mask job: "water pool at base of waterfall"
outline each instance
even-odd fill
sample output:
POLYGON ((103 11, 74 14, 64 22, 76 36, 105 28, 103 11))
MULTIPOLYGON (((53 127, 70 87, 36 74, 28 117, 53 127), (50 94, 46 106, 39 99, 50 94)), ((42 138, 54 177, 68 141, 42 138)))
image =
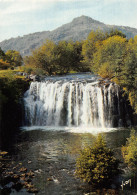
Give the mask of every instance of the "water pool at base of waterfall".
MULTIPOLYGON (((89 185, 84 183, 75 177, 75 163, 81 149, 88 145, 92 145, 94 140, 95 140, 96 134, 86 133, 76 132, 72 132, 61 129, 54 129, 41 130, 37 127, 33 128, 30 129, 22 130, 8 151, 12 158, 17 164, 20 163, 29 170, 32 170, 35 174, 35 178, 33 178, 33 182, 37 189, 39 190, 38 195, 82 195, 87 194, 92 191, 89 185)), ((114 149, 114 152, 117 158, 122 159, 120 152, 120 147, 125 144, 126 140, 130 134, 130 129, 114 129, 107 132, 102 132, 109 148, 114 149)), ((122 180, 130 179, 128 175, 123 174, 116 180, 120 180, 115 182, 109 187, 115 191, 120 192, 121 187, 120 187, 122 180), (117 184, 120 190, 114 189, 117 184)), ((20 195, 24 194, 25 195, 28 193, 26 192, 16 192, 14 189, 11 195, 20 195)), ((129 188, 125 188, 124 191, 125 194, 132 194, 133 190, 129 188)))

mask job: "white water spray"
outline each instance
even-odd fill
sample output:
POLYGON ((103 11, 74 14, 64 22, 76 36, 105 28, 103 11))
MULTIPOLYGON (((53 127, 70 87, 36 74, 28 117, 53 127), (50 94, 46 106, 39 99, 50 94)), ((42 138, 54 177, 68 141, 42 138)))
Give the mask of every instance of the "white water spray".
POLYGON ((95 127, 102 128, 113 127, 113 115, 120 114, 119 93, 119 89, 117 85, 111 84, 103 85, 99 85, 98 79, 96 78, 89 80, 82 79, 80 80, 75 78, 70 80, 66 79, 52 79, 48 79, 43 82, 32 82, 29 90, 25 94, 24 98, 25 110, 26 119, 28 124, 32 126, 53 126, 57 127, 61 126, 72 127, 90 127, 97 128, 95 127), (118 105, 114 105, 116 97, 117 99, 118 105))

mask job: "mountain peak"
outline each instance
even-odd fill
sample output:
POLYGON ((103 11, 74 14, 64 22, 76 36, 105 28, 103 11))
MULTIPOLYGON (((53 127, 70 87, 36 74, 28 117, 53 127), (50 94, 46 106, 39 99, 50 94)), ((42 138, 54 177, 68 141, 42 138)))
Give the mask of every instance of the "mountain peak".
POLYGON ((102 23, 98 21, 93 19, 93 18, 83 15, 82 16, 75 18, 72 20, 72 23, 83 23, 81 22, 86 23, 92 24, 93 23, 100 24, 102 23))
POLYGON ((72 22, 63 25, 55 30, 46 32, 46 31, 30 34, 25 36, 12 39, 6 40, 0 43, 0 48, 1 46, 2 50, 6 51, 10 49, 17 50, 24 56, 26 55, 30 55, 32 50, 42 45, 45 41, 47 39, 51 40, 57 43, 58 42, 62 40, 69 41, 69 40, 78 41, 85 40, 91 31, 93 31, 100 30, 104 32, 108 32, 112 29, 117 29, 126 34, 127 38, 133 38, 136 34, 137 36, 137 29, 131 28, 130 27, 106 25, 103 23, 84 15, 81 16, 76 18, 72 20, 72 22))

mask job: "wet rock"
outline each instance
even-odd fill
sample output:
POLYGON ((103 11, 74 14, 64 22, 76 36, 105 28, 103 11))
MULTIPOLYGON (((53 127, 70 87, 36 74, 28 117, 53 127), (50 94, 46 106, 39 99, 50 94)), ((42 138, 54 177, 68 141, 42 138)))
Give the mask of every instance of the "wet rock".
POLYGON ((26 183, 26 185, 25 185, 28 189, 33 188, 35 188, 33 187, 35 186, 30 183, 26 183))
POLYGON ((14 173, 12 172, 8 172, 5 174, 9 175, 13 175, 14 173))
POLYGON ((19 171, 22 172, 26 172, 27 170, 27 168, 23 167, 22 168, 21 167, 19 171))
POLYGON ((47 178, 47 181, 53 181, 53 178, 47 178))
POLYGON ((27 191, 27 192, 32 193, 38 193, 38 190, 35 188, 29 188, 27 191))
POLYGON ((32 177, 34 176, 34 173, 31 171, 30 170, 27 174, 27 176, 32 177))
POLYGON ((24 177, 27 175, 24 173, 19 176, 24 177))
MULTIPOLYGON (((34 176, 35 178, 34 172, 31 171, 31 170, 28 172, 26 167, 23 167, 21 162, 17 164, 15 164, 17 163, 8 158, 6 160, 2 157, 8 153, 4 151, 5 152, 1 152, 0 156, 1 154, 2 158, 0 160, 2 160, 2 162, 0 162, 0 172, 1 176, 0 181, 1 182, 0 195, 3 194, 9 194, 11 193, 11 189, 15 189, 16 191, 20 191, 23 187, 27 189, 28 189, 28 191, 33 193, 37 193, 38 191, 32 183, 31 185, 32 179, 34 176)), ((40 169, 37 171, 40 173, 43 171, 40 169)), ((28 161, 28 163, 31 163, 31 161, 28 161)))
POLYGON ((5 184, 5 185, 10 182, 12 181, 12 177, 8 175, 7 175, 3 177, 3 184, 5 184))
POLYGON ((18 191, 22 189, 23 185, 21 182, 18 182, 13 186, 14 190, 15 188, 17 192, 18 191))
POLYGON ((5 188, 12 188, 15 184, 12 182, 10 182, 3 187, 5 188))
POLYGON ((29 183, 30 182, 31 182, 33 181, 29 178, 26 178, 25 181, 29 183))
POLYGON ((39 173, 39 175, 42 171, 43 170, 39 169, 35 171, 35 173, 39 173))
POLYGON ((25 177, 20 177, 21 182, 22 181, 25 181, 25 177))
POLYGON ((30 75, 30 79, 34 81, 35 82, 36 81, 40 81, 40 77, 37 75, 30 75))
POLYGON ((15 179, 19 179, 20 176, 15 174, 13 177, 15 179))

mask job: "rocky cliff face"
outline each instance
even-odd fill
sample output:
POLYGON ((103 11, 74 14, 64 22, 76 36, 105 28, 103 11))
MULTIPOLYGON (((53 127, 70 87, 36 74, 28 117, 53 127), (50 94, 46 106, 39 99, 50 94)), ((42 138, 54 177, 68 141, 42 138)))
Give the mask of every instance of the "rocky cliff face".
POLYGON ((99 29, 100 30, 105 31, 103 32, 109 31, 112 29, 117 29, 123 32, 127 37, 128 38, 134 37, 137 33, 137 29, 128 27, 111 25, 107 25, 103 23, 86 16, 82 16, 77 18, 73 19, 73 21, 58 28, 52 31, 46 31, 25 35, 22 37, 12 38, 8 40, 6 40, 0 43, 0 47, 5 51, 11 49, 18 50, 23 56, 30 55, 31 51, 39 46, 48 39, 57 42, 61 40, 65 40, 67 41, 69 40, 78 41, 86 39, 89 33, 93 30, 95 31, 99 29))

